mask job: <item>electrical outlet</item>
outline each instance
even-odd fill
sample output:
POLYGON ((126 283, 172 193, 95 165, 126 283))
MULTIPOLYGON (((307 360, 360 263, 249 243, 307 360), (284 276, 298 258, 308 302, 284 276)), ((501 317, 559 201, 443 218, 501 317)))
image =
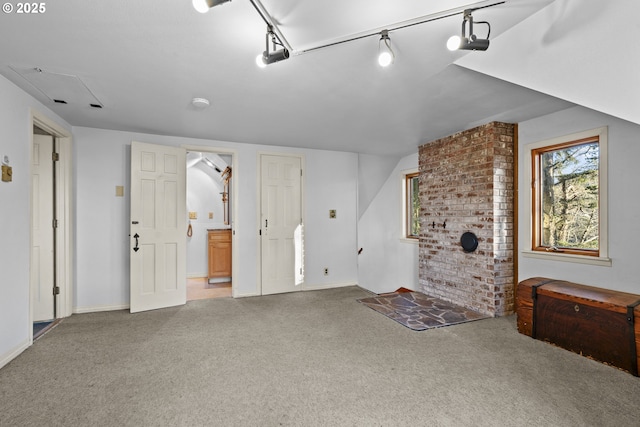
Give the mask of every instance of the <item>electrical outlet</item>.
POLYGON ((197 220, 197 212, 189 212, 189 219, 195 220, 196 218, 197 220))
POLYGON ((329 209, 329 216, 331 219, 335 219, 337 214, 337 213, 335 209, 331 209, 330 211, 329 209))
POLYGON ((329 273, 328 267, 327 269, 325 266, 324 270, 324 274, 326 277, 329 273))
POLYGON ((208 219, 213 219, 214 215, 213 212, 209 212, 208 217, 210 218, 208 219))

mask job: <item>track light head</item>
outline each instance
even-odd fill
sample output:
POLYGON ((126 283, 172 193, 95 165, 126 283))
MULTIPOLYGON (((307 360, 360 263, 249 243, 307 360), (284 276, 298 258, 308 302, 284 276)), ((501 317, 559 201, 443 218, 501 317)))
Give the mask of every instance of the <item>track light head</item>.
POLYGON ((284 47, 274 32, 272 27, 268 24, 265 40, 266 48, 264 52, 256 57, 256 64, 261 68, 263 68, 270 64, 290 58, 290 51, 284 47), (282 46, 283 48, 279 50, 275 50, 277 46, 282 46), (273 48, 269 48, 271 44, 273 48))
POLYGON ((381 37, 379 43, 379 47, 378 62, 381 67, 386 67, 392 64, 395 60, 395 56, 390 43, 390 39, 388 34, 388 30, 381 30, 381 37))
POLYGON ((489 39, 478 39, 474 37, 470 37, 469 39, 464 39, 458 49, 461 50, 471 50, 486 51, 489 46, 489 39))
POLYGON ((461 36, 453 36, 448 39, 447 44, 447 48, 452 51, 457 50, 471 50, 486 51, 489 46, 489 37, 491 28, 489 22, 485 21, 478 21, 477 24, 484 24, 488 26, 487 39, 480 39, 473 33, 473 25, 474 23, 471 8, 463 11, 463 19, 461 36), (469 30, 469 37, 466 36, 466 30, 468 24, 469 30))
POLYGON ((192 0, 193 7, 200 13, 204 13, 208 12, 209 9, 214 7, 215 6, 231 1, 232 0, 192 0))
POLYGON ((256 57, 256 63, 258 67, 263 68, 270 64, 284 60, 289 58, 290 54, 287 49, 283 49, 270 53, 266 51, 256 57))
POLYGON ((289 58, 290 52, 285 48, 269 53, 267 51, 263 52, 262 58, 263 64, 267 65, 284 60, 289 58))
POLYGON ((448 39, 447 44, 447 48, 452 51, 459 50, 471 50, 486 51, 489 46, 489 39, 478 39, 474 36, 470 38, 462 38, 459 36, 453 36, 448 39))

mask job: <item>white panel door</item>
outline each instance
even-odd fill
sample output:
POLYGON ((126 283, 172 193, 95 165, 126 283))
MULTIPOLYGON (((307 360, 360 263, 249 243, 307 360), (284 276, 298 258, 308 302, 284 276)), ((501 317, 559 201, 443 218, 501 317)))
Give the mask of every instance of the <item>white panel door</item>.
POLYGON ((130 261, 130 309, 132 313, 142 311, 186 304, 186 149, 136 142, 132 142, 131 153, 131 190, 130 261))
POLYGON ((32 236, 30 284, 33 303, 33 322, 46 321, 54 319, 54 254, 53 203, 54 199, 53 184, 53 163, 52 159, 53 145, 53 137, 49 135, 33 135, 32 168, 32 236))
POLYGON ((262 295, 289 292, 300 290, 296 285, 296 247, 294 243, 294 234, 298 226, 302 224, 302 214, 301 157, 288 156, 261 155, 261 267, 262 295))

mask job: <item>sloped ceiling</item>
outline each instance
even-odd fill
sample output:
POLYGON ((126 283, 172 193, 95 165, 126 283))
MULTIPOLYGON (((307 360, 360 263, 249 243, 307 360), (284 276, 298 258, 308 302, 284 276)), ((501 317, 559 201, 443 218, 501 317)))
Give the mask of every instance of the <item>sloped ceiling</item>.
POLYGON ((628 1, 598 2, 579 0, 557 1, 509 30, 495 40, 486 55, 468 55, 457 60, 456 64, 512 83, 639 124, 640 120, 640 49, 635 45, 640 35, 640 1, 628 1))
MULTIPOLYGON (((449 52, 444 46, 449 36, 460 32, 461 14, 389 33, 397 57, 394 66, 384 69, 376 64, 378 37, 370 37, 307 53, 303 50, 372 30, 392 28, 394 24, 492 4, 486 1, 438 0, 427 1, 337 0, 263 0, 263 4, 293 48, 293 57, 260 70, 255 64, 255 56, 264 49, 266 25, 248 0, 236 0, 211 9, 207 14, 196 13, 189 0, 141 0, 133 2, 107 2, 69 0, 46 3, 45 13, 27 15, 4 14, 0 28, 0 73, 56 112, 72 125, 238 142, 338 150, 398 157, 415 151, 419 144, 465 129, 472 124, 494 119, 516 122, 563 109, 573 104, 536 90, 489 76, 494 74, 451 65, 462 58, 490 54, 505 32, 550 4, 552 0, 512 0, 474 12, 476 20, 490 20, 492 45, 488 52, 449 52), (102 109, 71 103, 64 105, 55 104, 14 70, 37 67, 51 73, 76 76, 103 105, 102 109), (200 111, 190 104, 193 97, 210 99, 211 107, 200 111)), ((552 26, 553 21, 533 30, 541 38, 552 26)), ((495 61, 506 62, 514 52, 502 52, 495 61)))

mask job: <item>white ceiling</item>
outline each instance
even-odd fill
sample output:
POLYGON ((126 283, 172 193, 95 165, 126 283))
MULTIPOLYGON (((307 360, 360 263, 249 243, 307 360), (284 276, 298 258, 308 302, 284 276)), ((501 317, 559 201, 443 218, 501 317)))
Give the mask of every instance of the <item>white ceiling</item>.
MULTIPOLYGON (((259 70, 254 57, 264 49, 266 25, 248 0, 235 0, 212 9, 206 14, 196 13, 189 0, 146 0, 128 1, 66 0, 62 2, 46 2, 46 13, 29 15, 3 14, 0 29, 0 73, 52 109, 71 125, 249 143, 326 149, 399 156, 414 152, 420 144, 490 120, 517 122, 569 107, 565 101, 451 64, 463 55, 482 55, 488 52, 449 52, 444 45, 450 35, 461 32, 462 15, 458 15, 394 31, 397 24, 493 3, 456 0, 324 0, 265 0, 261 1, 293 49, 291 58, 259 70), (79 103, 55 104, 14 70, 37 68, 50 73, 76 75, 105 107, 99 110, 79 103), (374 36, 305 53, 305 49, 389 27, 390 35, 397 61, 385 70, 376 64, 379 37, 374 36), (189 103, 193 97, 205 97, 212 102, 208 109, 198 110, 189 103)), ((475 11, 474 19, 490 21, 492 40, 549 4, 552 0, 508 0, 503 4, 475 11)), ((476 25, 477 34, 482 37, 485 28, 476 25)))

